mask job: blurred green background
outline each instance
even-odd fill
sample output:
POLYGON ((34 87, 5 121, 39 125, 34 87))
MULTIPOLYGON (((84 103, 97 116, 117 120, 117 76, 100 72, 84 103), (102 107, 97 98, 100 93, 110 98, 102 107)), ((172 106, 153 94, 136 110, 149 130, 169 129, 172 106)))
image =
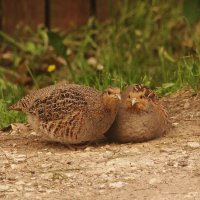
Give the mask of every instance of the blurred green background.
POLYGON ((23 114, 7 110, 7 106, 16 101, 30 90, 40 88, 47 85, 63 81, 71 83, 75 83, 89 85, 101 90, 111 85, 119 86, 122 90, 124 85, 132 83, 143 83, 156 91, 158 95, 167 95, 184 87, 190 88, 196 93, 200 87, 200 5, 200 0, 189 1, 189 0, 175 2, 171 0, 165 1, 152 0, 147 1, 135 0, 119 0, 117 1, 109 1, 110 18, 104 22, 100 22, 94 17, 89 18, 87 24, 68 31, 48 30, 44 26, 40 26, 34 31, 28 26, 20 27, 11 35, 0 30, 0 127, 3 127, 13 122, 23 122, 26 120, 23 114))

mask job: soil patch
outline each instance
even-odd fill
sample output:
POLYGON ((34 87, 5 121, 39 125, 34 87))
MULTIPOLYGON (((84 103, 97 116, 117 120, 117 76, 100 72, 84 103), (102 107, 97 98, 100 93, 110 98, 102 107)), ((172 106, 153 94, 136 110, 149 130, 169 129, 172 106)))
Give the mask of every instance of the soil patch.
POLYGON ((194 94, 189 91, 183 91, 161 99, 169 112, 171 124, 170 130, 165 136, 145 143, 129 144, 104 144, 97 146, 89 146, 85 149, 73 150, 66 148, 66 146, 56 143, 49 143, 41 140, 37 135, 22 124, 16 124, 11 132, 0 132, 0 199, 43 199, 67 199, 72 200, 85 199, 108 200, 112 199, 157 200, 169 200, 200 199, 200 94, 194 94))

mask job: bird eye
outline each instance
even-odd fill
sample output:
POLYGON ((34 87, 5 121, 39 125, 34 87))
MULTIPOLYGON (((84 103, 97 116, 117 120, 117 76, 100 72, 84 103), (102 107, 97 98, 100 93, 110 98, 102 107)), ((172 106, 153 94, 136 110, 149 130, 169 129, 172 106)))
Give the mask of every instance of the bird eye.
POLYGON ((129 98, 131 98, 130 94, 128 97, 129 98))
POLYGON ((108 91, 108 95, 111 95, 111 91, 108 91))
POLYGON ((143 96, 140 96, 140 99, 143 99, 143 96))

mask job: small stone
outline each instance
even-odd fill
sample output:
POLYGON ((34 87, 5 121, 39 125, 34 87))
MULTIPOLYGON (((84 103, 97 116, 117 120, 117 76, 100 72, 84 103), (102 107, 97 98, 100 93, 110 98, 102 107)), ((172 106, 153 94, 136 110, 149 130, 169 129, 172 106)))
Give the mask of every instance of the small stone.
POLYGON ((184 105, 184 109, 189 109, 190 107, 190 103, 188 102, 187 101, 184 105))
POLYGON ((43 179, 48 180, 53 178, 53 174, 51 173, 45 173, 47 174, 42 174, 41 176, 43 179))
POLYGON ((196 112, 196 117, 200 117, 200 112, 196 112))
POLYGON ((3 192, 8 190, 9 188, 9 186, 7 185, 0 185, 0 192, 3 192))
POLYGON ((47 194, 54 193, 56 191, 54 190, 49 189, 47 190, 46 191, 47 194))
POLYGON ((186 194, 185 197, 188 198, 192 199, 196 199, 196 196, 198 198, 199 193, 197 192, 190 192, 186 194))
POLYGON ((51 168, 52 167, 52 163, 45 163, 40 166, 43 168, 51 168))
POLYGON ((113 152, 109 151, 106 150, 103 155, 104 158, 108 158, 112 156, 113 156, 113 152))
POLYGON ((28 187, 27 186, 24 190, 28 192, 32 192, 35 191, 35 188, 28 187))
POLYGON ((105 189, 106 187, 106 185, 105 184, 101 184, 100 186, 99 184, 99 189, 105 189))
POLYGON ((11 145, 13 146, 11 147, 16 147, 16 143, 15 143, 11 145))
POLYGON ((186 160, 182 160, 177 164, 181 167, 186 167, 188 164, 186 160))
POLYGON ((22 162, 26 160, 26 155, 20 154, 19 155, 15 155, 14 160, 15 163, 22 162))
POLYGON ((177 168, 179 165, 179 163, 175 162, 173 165, 173 167, 177 168))
POLYGON ((114 182, 109 184, 110 187, 115 188, 120 188, 125 186, 126 184, 127 186, 127 183, 119 181, 120 182, 114 182))
POLYGON ((65 173, 64 175, 68 178, 74 177, 73 176, 73 174, 71 173, 65 173))
POLYGON ((153 178, 149 180, 149 184, 151 185, 155 185, 160 183, 161 182, 160 179, 153 178))
POLYGON ((180 123, 175 122, 171 124, 174 126, 174 127, 178 125, 180 123))
POLYGON ((35 136, 36 135, 38 134, 35 132, 31 132, 30 134, 35 136))
POLYGON ((15 188, 19 191, 25 190, 24 189, 24 185, 15 185, 15 188))
POLYGON ((22 181, 18 181, 14 184, 19 185, 24 185, 26 183, 22 181))
POLYGON ((192 148, 199 148, 200 147, 200 143, 196 142, 188 142, 187 145, 192 148))
POLYGON ((83 150, 86 151, 90 151, 91 149, 91 147, 87 147, 83 150))
POLYGON ((146 160, 148 159, 144 160, 144 165, 149 166, 149 167, 154 165, 154 161, 152 160, 146 160))
POLYGON ((30 193, 24 193, 24 197, 28 198, 32 196, 32 194, 30 193))

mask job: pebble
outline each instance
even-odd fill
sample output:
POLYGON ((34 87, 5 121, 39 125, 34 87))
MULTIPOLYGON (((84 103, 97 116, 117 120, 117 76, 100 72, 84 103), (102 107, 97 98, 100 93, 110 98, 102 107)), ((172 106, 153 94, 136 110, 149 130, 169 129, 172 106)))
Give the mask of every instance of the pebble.
POLYGON ((19 155, 15 155, 14 160, 15 163, 22 162, 26 160, 26 155, 20 154, 19 155))
POLYGON ((91 147, 87 147, 83 150, 86 151, 90 151, 91 149, 91 147))
POLYGON ((175 122, 171 124, 174 126, 174 127, 178 125, 180 123, 175 122))
POLYGON ((184 105, 184 109, 189 109, 190 107, 190 103, 188 102, 187 101, 184 105))
POLYGON ((149 180, 149 184, 151 185, 155 185, 160 183, 161 181, 162 180, 155 178, 153 178, 149 180))
POLYGON ((196 196, 198 199, 199 193, 197 192, 190 192, 186 194, 185 197, 188 198, 192 199, 196 199, 196 196))
POLYGON ((24 189, 24 185, 15 185, 15 188, 19 191, 25 190, 24 189))
POLYGON ((47 152, 46 155, 49 156, 53 154, 51 152, 47 152))
POLYGON ((196 142, 188 142, 187 145, 192 148, 199 148, 200 147, 200 143, 196 142))
POLYGON ((24 197, 28 198, 32 196, 32 194, 27 192, 28 193, 24 193, 24 197))
POLYGON ((43 179, 48 180, 53 178, 53 174, 51 173, 45 173, 47 174, 42 174, 41 177, 43 179))
POLYGON ((33 192, 37 189, 31 187, 27 187, 23 189, 27 192, 33 192))
POLYGON ((13 145, 12 143, 12 147, 16 147, 17 146, 15 142, 13 145))
POLYGON ((40 165, 42 166, 40 167, 45 168, 51 168, 52 167, 52 163, 45 163, 40 165))
POLYGON ((64 173, 64 175, 68 178, 70 178, 74 176, 74 174, 70 173, 64 173))
POLYGON ((36 136, 38 134, 35 132, 31 132, 30 135, 32 135, 36 136))
POLYGON ((127 183, 119 181, 120 182, 114 182, 109 184, 110 187, 115 188, 120 188, 125 186, 126 184, 127 186, 127 183))
POLYGON ((101 189, 105 189, 106 187, 106 185, 105 184, 101 184, 101 186, 100 184, 98 188, 101 189))
POLYGON ((0 192, 3 192, 8 190, 9 188, 9 186, 7 185, 0 185, 0 192))
POLYGON ((104 158, 109 158, 113 156, 113 152, 109 151, 106 150, 104 154, 103 155, 104 158))
POLYGON ((49 189, 47 190, 46 191, 47 194, 54 193, 56 191, 54 190, 49 189))
POLYGON ((25 185, 25 182, 21 181, 18 181, 14 184, 19 185, 25 185))

